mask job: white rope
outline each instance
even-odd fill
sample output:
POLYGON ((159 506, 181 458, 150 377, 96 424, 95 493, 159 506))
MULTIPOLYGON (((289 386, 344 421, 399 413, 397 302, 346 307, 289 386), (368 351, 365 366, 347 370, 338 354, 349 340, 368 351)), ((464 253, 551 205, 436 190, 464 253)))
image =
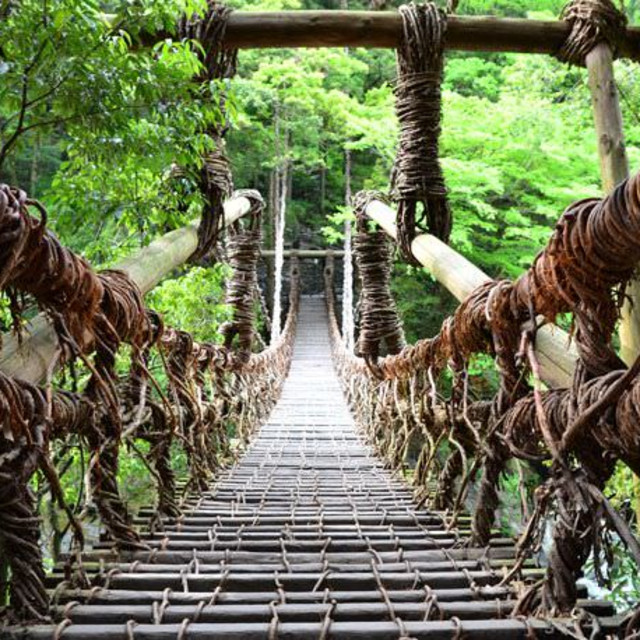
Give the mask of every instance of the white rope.
POLYGON ((352 352, 354 345, 354 333, 353 294, 353 268, 352 245, 352 227, 351 220, 346 220, 344 227, 344 257, 343 280, 342 317, 342 333, 346 348, 348 352, 352 352))
POLYGON ((274 295, 273 314, 271 332, 271 344, 274 344, 281 334, 281 322, 282 308, 281 303, 282 281, 282 276, 284 261, 284 237, 286 210, 287 188, 287 183, 288 179, 286 166, 280 173, 280 199, 276 221, 275 237, 275 252, 274 295))
MULTIPOLYGON (((352 224, 350 219, 346 219, 344 226, 344 255, 343 278, 342 317, 342 335, 347 351, 352 353, 354 346, 354 336, 355 332, 353 306, 353 266, 352 243, 352 224)), ((351 153, 348 147, 345 151, 345 203, 347 207, 351 206, 352 195, 351 184, 351 153)))

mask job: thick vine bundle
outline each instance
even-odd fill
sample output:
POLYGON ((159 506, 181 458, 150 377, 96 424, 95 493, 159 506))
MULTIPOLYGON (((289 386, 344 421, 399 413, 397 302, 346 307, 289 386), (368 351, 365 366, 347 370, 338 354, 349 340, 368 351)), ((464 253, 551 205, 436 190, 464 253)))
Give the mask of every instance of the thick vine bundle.
POLYGON ((443 174, 439 162, 439 138, 441 130, 441 86, 443 74, 443 54, 446 31, 446 15, 432 2, 419 5, 413 3, 399 7, 403 28, 403 36, 397 52, 396 111, 400 126, 400 139, 392 179, 392 192, 398 204, 397 222, 398 244, 406 260, 417 265, 411 251, 411 242, 418 231, 432 233, 446 242, 449 238, 452 221, 443 174))
MULTIPOLYGON (((218 104, 226 119, 226 95, 216 84, 233 77, 236 71, 237 51, 227 48, 224 44, 227 22, 231 9, 214 1, 209 0, 204 15, 195 14, 189 18, 183 17, 178 26, 178 33, 182 39, 198 42, 197 54, 203 69, 194 79, 206 92, 221 91, 218 104)), ((206 256, 216 246, 224 226, 224 216, 223 203, 233 190, 233 181, 228 159, 226 155, 224 138, 227 128, 226 124, 210 127, 207 132, 212 148, 202 156, 202 166, 198 178, 199 187, 204 201, 200 225, 198 231, 198 247, 191 259, 196 261, 206 256)))

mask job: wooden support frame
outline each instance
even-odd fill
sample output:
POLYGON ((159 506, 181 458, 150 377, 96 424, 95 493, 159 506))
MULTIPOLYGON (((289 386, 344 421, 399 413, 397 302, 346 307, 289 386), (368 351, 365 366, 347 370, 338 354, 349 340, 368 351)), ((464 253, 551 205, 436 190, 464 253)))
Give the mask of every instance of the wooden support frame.
MULTIPOLYGON (((230 48, 247 49, 261 48, 338 47, 396 48, 399 43, 402 28, 400 15, 396 12, 319 10, 314 11, 234 12, 229 18, 226 34, 226 43, 230 48)), ((485 17, 449 16, 445 47, 451 49, 473 51, 516 52, 540 54, 555 54, 564 43, 570 31, 570 25, 563 21, 547 21, 485 17)), ((640 60, 640 28, 630 27, 619 45, 619 55, 640 60)), ((143 45, 151 45, 173 35, 159 32, 152 34, 142 34, 139 39, 143 45)), ((115 16, 105 16, 108 20, 115 22, 115 16)))
MULTIPOLYGON (((156 240, 146 247, 112 267, 126 272, 138 286, 144 294, 154 288, 163 277, 187 261, 197 248, 198 238, 197 229, 200 222, 196 221, 183 228, 170 232, 156 240)), ((34 383, 42 381, 55 361, 58 353, 58 341, 52 325, 44 314, 38 314, 25 328, 27 335, 21 342, 14 335, 4 335, 0 354, 0 370, 6 375, 34 383)), ((225 204, 225 227, 231 224, 250 212, 251 202, 245 196, 230 199, 225 204)))
MULTIPOLYGON (((476 287, 490 280, 489 276, 453 249, 434 236, 427 234, 416 236, 412 244, 412 251, 417 260, 460 301, 464 300, 476 287)), ((576 349, 570 342, 568 334, 559 328, 545 325, 537 333, 536 351, 540 364, 544 382, 552 387, 570 387, 578 356, 576 349)), ((366 215, 375 222, 392 238, 396 239, 395 211, 383 203, 373 200, 365 210, 366 215)))

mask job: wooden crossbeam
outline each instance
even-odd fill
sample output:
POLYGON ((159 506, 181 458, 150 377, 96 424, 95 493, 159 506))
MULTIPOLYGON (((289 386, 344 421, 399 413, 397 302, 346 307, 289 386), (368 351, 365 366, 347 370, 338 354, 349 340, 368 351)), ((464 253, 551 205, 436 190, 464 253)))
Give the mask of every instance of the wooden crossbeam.
MULTIPOLYGON (((226 40, 229 47, 243 49, 261 48, 320 47, 343 47, 396 48, 399 42, 402 28, 399 14, 394 12, 348 11, 280 11, 276 12, 234 12, 229 18, 226 40)), ((570 30, 569 23, 562 21, 547 21, 485 17, 450 16, 445 47, 451 49, 473 51, 492 51, 555 54, 566 40, 570 30)), ((620 55, 634 59, 640 59, 640 27, 629 27, 626 36, 619 44, 620 55)))
MULTIPOLYGON (((226 43, 230 48, 245 49, 268 48, 312 48, 337 47, 397 48, 401 35, 401 20, 398 12, 348 11, 321 10, 317 11, 235 12, 229 18, 226 35, 226 43)), ((570 31, 570 25, 564 21, 548 21, 491 17, 449 16, 445 48, 456 50, 545 54, 555 54, 564 43, 570 31)), ((640 61, 640 27, 629 27, 618 46, 620 56, 640 61)), ((165 31, 145 32, 136 35, 136 40, 146 47, 176 35, 165 31)), ((104 14, 104 20, 115 24, 118 19, 114 14, 104 14)))

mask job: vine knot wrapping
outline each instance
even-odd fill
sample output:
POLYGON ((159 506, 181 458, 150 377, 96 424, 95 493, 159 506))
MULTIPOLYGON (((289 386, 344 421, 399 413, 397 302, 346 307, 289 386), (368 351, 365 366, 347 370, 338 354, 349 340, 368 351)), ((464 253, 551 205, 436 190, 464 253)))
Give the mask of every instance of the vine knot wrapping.
POLYGON ((237 60, 237 50, 227 48, 224 44, 228 19, 233 10, 214 1, 209 0, 206 14, 202 16, 195 13, 188 19, 185 15, 180 21, 178 27, 179 38, 197 41, 203 49, 197 53, 203 66, 203 70, 196 79, 198 82, 212 81, 220 79, 231 78, 235 75, 237 60))
POLYGON ((396 113, 400 124, 400 140, 392 177, 392 192, 398 203, 397 223, 398 241, 406 260, 413 264, 417 264, 411 253, 411 243, 418 230, 431 233, 444 241, 448 240, 452 224, 445 183, 438 158, 439 150, 438 142, 441 130, 441 86, 443 74, 443 52, 447 23, 446 15, 432 3, 412 4, 399 7, 403 25, 403 38, 397 53, 396 113))
MULTIPOLYGON (((199 178, 199 186, 205 200, 201 222, 198 232, 199 244, 191 260, 199 260, 209 253, 216 244, 224 225, 223 203, 233 189, 232 175, 225 149, 224 137, 228 128, 227 123, 210 128, 207 132, 213 142, 213 148, 204 156, 199 178)), ((210 1, 205 15, 194 14, 191 18, 183 17, 179 24, 178 33, 182 39, 197 41, 201 47, 198 51, 198 57, 202 65, 202 70, 194 79, 200 84, 233 78, 236 72, 237 50, 228 49, 224 44, 228 18, 232 10, 223 5, 210 1)), ((219 105, 226 119, 226 93, 221 91, 219 99, 219 105)))
POLYGON ((570 23, 571 31, 566 41, 557 55, 560 60, 576 66, 585 66, 586 56, 600 43, 607 43, 616 55, 617 45, 626 30, 627 19, 623 12, 616 8, 611 0, 573 0, 564 7, 560 18, 570 23))
POLYGON ((364 210, 375 194, 366 192, 357 195, 354 201, 358 231, 354 238, 354 252, 362 286, 360 301, 360 332, 356 349, 357 355, 362 356, 375 374, 381 375, 376 366, 382 342, 386 343, 387 354, 398 354, 405 345, 402 326, 390 288, 391 271, 393 256, 393 246, 382 231, 374 232, 367 232, 364 210))

